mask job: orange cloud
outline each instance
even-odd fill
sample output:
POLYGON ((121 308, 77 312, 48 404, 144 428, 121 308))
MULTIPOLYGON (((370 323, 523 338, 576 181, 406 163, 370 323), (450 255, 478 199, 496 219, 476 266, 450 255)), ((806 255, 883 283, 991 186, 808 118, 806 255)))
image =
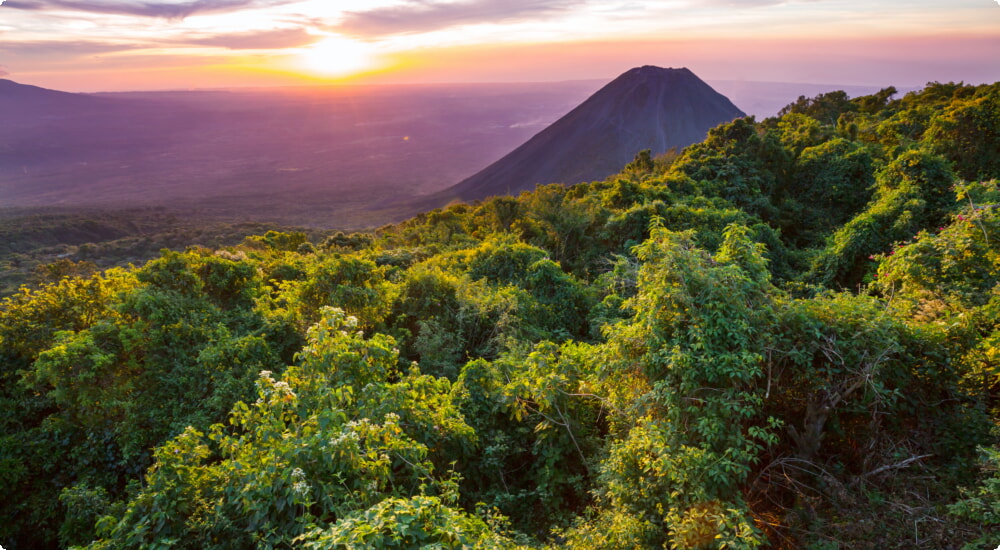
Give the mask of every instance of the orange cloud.
POLYGON ((702 78, 718 79, 872 85, 917 85, 932 81, 992 82, 1000 73, 1000 59, 994 55, 1000 48, 1000 35, 957 35, 921 36, 838 40, 798 38, 693 39, 490 45, 415 50, 394 55, 397 70, 379 75, 375 80, 402 82, 434 81, 441 82, 479 81, 547 81, 613 77, 630 67, 650 64, 667 67, 689 67, 702 78))

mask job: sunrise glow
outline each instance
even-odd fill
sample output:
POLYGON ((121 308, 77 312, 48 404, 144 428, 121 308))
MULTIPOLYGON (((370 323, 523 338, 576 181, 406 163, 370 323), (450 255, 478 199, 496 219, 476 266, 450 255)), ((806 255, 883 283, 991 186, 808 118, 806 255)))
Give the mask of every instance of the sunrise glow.
POLYGON ((362 42, 335 36, 331 36, 323 39, 316 43, 304 49, 297 57, 298 64, 304 72, 322 77, 345 77, 377 68, 378 61, 373 47, 362 42))
POLYGON ((993 0, 956 0, 949 2, 908 2, 901 0, 748 0, 730 3, 713 0, 614 0, 607 2, 552 0, 370 0, 198 0, 124 0, 84 2, 61 0, 9 0, 0 5, 0 78, 73 91, 296 84, 303 81, 351 79, 379 83, 536 81, 609 78, 634 65, 687 66, 706 78, 877 85, 920 85, 930 81, 988 82, 1000 78, 1000 7, 993 0))

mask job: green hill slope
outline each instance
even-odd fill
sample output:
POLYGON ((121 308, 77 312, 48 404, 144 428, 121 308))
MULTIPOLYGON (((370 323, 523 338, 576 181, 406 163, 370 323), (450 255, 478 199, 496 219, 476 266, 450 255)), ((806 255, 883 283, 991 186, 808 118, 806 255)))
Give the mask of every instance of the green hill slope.
POLYGON ((530 192, 435 210, 369 234, 337 234, 311 244, 302 233, 269 232, 234 246, 169 252, 136 268, 122 268, 25 287, 0 305, 0 487, 4 495, 0 543, 7 549, 56 547, 115 548, 555 548, 992 548, 997 545, 1000 300, 1000 85, 934 84, 896 100, 892 89, 852 100, 836 92, 794 102, 777 119, 735 119, 673 157, 638 156, 615 177, 569 187, 545 185, 530 192))

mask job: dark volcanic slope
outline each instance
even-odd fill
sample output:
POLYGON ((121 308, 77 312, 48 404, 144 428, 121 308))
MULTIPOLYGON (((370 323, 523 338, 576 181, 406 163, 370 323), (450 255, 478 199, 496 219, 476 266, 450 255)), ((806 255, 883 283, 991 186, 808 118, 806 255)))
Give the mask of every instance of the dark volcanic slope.
POLYGON ((19 121, 24 118, 32 118, 41 116, 57 116, 77 110, 102 106, 105 102, 101 99, 83 94, 76 94, 46 89, 35 86, 20 84, 10 80, 0 79, 0 116, 6 122, 19 121))
POLYGON ((642 149, 651 149, 654 154, 661 154, 675 147, 679 149, 703 140, 711 127, 746 115, 742 111, 687 69, 667 69, 645 65, 626 72, 597 92, 568 114, 507 155, 478 173, 439 194, 437 198, 471 200, 529 190, 539 183, 558 183, 571 184, 602 179, 621 170, 642 149))
POLYGON ((21 84, 5 79, 0 79, 0 97, 5 103, 9 101, 32 102, 77 100, 82 99, 86 102, 86 96, 41 88, 36 86, 21 84))

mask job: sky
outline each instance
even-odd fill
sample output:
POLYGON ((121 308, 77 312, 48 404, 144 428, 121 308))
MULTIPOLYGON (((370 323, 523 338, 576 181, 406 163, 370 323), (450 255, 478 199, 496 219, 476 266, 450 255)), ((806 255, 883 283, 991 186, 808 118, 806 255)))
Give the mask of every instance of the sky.
POLYGON ((346 83, 526 82, 611 78, 635 66, 687 67, 704 79, 903 87, 955 80, 973 84, 1000 81, 1000 0, 305 0, 2 0, 0 7, 0 78, 68 91, 122 91, 346 83))

